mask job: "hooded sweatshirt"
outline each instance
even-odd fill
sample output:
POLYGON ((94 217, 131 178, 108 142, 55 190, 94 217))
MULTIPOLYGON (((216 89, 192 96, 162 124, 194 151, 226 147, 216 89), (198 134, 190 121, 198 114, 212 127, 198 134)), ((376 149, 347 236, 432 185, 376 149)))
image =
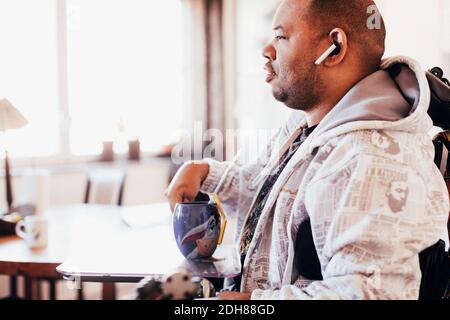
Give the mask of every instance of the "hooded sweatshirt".
MULTIPOLYGON (((425 74, 417 62, 405 57, 394 57, 383 61, 381 69, 358 82, 323 119, 311 135, 304 141, 281 173, 270 193, 260 217, 243 265, 241 291, 251 293, 253 299, 418 299, 421 276, 418 254, 445 236, 449 209, 448 192, 441 173, 434 163, 434 148, 429 133, 433 126, 427 111, 430 101, 430 91, 425 74), (300 275, 296 265, 303 262, 296 259, 296 241, 300 225, 310 218, 312 236, 319 260, 323 280, 313 281, 300 275)), ((239 241, 246 218, 254 205, 254 200, 267 175, 278 163, 278 159, 307 126, 303 112, 295 111, 274 137, 258 161, 240 166, 234 165, 228 174, 219 195, 227 212, 237 214, 237 232, 235 240, 239 241)), ((212 192, 229 164, 207 159, 211 169, 201 188, 203 192, 212 192)))

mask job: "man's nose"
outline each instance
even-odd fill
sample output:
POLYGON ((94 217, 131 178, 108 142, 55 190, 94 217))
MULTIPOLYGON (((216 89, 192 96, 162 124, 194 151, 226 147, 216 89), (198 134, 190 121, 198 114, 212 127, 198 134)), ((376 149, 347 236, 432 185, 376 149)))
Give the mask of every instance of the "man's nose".
POLYGON ((262 53, 264 57, 270 61, 275 61, 276 59, 276 51, 272 43, 268 43, 263 49, 262 53))

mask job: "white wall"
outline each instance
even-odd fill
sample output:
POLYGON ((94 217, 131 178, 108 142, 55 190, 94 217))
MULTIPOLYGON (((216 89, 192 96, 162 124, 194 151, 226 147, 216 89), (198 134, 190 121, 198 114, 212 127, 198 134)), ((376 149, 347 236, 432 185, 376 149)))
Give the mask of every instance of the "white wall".
POLYGON ((450 77, 450 1, 446 0, 429 0, 425 1, 421 0, 375 0, 385 20, 387 31, 387 41, 386 56, 403 55, 413 57, 421 63, 423 68, 429 69, 435 66, 442 66, 448 77, 450 77))

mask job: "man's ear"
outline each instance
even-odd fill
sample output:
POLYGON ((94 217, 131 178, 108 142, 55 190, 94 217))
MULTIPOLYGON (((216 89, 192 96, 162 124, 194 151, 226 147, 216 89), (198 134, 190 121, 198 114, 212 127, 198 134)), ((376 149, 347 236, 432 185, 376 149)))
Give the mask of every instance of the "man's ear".
POLYGON ((337 65, 343 61, 347 53, 348 45, 347 40, 347 36, 344 30, 340 28, 334 28, 329 34, 330 41, 332 41, 337 47, 329 57, 323 64, 328 67, 332 67, 337 65))

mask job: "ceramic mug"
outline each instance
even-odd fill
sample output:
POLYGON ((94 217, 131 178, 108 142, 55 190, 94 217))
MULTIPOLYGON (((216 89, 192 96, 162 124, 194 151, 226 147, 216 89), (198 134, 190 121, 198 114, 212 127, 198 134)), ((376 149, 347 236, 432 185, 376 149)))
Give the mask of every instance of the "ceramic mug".
POLYGON ((188 259, 199 259, 212 257, 218 245, 222 243, 223 236, 225 231, 226 223, 226 217, 216 196, 211 195, 211 201, 200 201, 185 203, 180 203, 176 204, 173 217, 173 226, 176 242, 183 255, 188 259))
POLYGON ((47 247, 48 241, 48 221, 45 217, 41 216, 26 216, 23 220, 19 221, 16 225, 16 232, 18 236, 26 240, 26 241, 30 249, 39 249, 47 247))

